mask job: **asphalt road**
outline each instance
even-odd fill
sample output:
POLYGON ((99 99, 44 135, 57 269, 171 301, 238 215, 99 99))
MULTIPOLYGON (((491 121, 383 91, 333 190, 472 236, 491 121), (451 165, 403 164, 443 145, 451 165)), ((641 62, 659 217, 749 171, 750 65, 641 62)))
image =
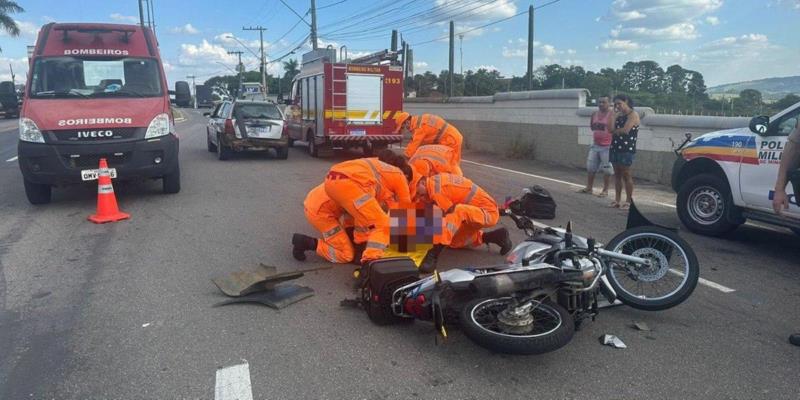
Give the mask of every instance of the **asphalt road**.
MULTIPOLYGON (((95 207, 95 186, 55 190, 53 204, 37 207, 27 204, 17 163, 11 160, 16 154, 16 121, 0 121, 0 328, 0 399, 157 399, 214 398, 217 368, 248 363, 253 399, 409 399, 589 399, 796 399, 800 390, 800 349, 787 344, 787 335, 800 331, 800 239, 782 230, 744 226, 724 239, 708 238, 682 233, 699 254, 702 278, 736 291, 727 292, 702 284, 684 305, 653 314, 622 307, 603 310, 595 322, 586 324, 567 347, 543 356, 516 357, 493 354, 476 346, 454 329, 447 343, 436 346, 432 326, 422 323, 397 327, 374 327, 361 311, 339 307, 339 300, 351 296, 351 265, 310 274, 299 281, 314 288, 317 295, 280 311, 254 305, 212 306, 223 298, 209 279, 262 262, 290 269, 326 265, 313 255, 304 264, 293 260, 288 243, 292 232, 314 233, 303 217, 301 204, 306 192, 321 181, 330 164, 347 156, 312 160, 300 144, 285 161, 262 155, 245 155, 223 163, 206 151, 203 116, 190 110, 180 125, 183 190, 178 195, 162 195, 158 181, 116 186, 120 207, 133 215, 129 221, 97 226, 85 220, 95 207), (600 345, 597 338, 606 332, 618 335, 629 347, 623 351, 600 345), (654 331, 642 333, 629 327, 633 321, 645 321, 654 331)), ((500 199, 536 182, 550 188, 559 203, 557 225, 574 219, 577 231, 606 241, 624 228, 625 213, 605 207, 607 200, 576 194, 568 184, 466 163, 464 173, 500 199)), ((555 168, 527 161, 509 161, 467 152, 465 159, 570 182, 580 179, 580 172, 555 168)), ((667 189, 646 184, 638 197, 645 212, 660 223, 677 224, 667 189)), ((440 262, 447 267, 501 262, 496 250, 446 251, 440 262)))

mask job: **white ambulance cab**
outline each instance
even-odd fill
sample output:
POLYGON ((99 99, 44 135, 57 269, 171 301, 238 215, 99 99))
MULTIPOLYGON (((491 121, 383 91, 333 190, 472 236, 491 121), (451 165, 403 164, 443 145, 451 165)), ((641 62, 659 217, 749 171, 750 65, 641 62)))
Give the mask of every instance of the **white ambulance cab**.
POLYGON ((775 183, 782 154, 788 137, 796 128, 800 119, 800 102, 771 117, 756 117, 752 119, 749 128, 740 128, 708 133, 688 141, 676 151, 679 156, 672 171, 672 187, 677 193, 677 213, 682 223, 693 232, 709 235, 721 235, 734 229, 749 219, 791 229, 800 235, 800 208, 791 183, 787 188, 790 206, 784 216, 778 216, 771 210, 775 183))

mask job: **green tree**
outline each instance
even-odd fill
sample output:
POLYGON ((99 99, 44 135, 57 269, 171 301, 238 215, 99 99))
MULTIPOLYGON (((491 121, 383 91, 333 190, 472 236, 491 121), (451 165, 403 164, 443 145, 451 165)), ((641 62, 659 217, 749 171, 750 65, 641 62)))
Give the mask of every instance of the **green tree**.
MULTIPOLYGON (((13 37, 20 36, 20 31, 19 26, 10 14, 25 12, 24 9, 15 2, 6 0, 0 0, 0 28, 13 37)), ((2 52, 2 48, 0 48, 0 52, 2 52)))
POLYGON ((283 77, 287 82, 291 82, 294 78, 300 72, 298 68, 299 64, 296 59, 290 59, 282 63, 285 72, 283 77))
POLYGON ((753 89, 745 89, 739 93, 739 99, 735 103, 737 111, 745 115, 755 115, 761 113, 763 104, 763 98, 761 92, 753 89))
POLYGON ((774 103, 773 103, 772 107, 775 111, 779 111, 787 108, 799 102, 800 102, 800 96, 793 94, 789 94, 774 103))
POLYGON ((583 87, 589 90, 593 98, 598 98, 602 96, 611 96, 613 89, 613 84, 611 79, 604 75, 589 71, 585 77, 582 84, 575 86, 578 87, 583 87))
POLYGON ((475 72, 469 71, 468 70, 464 78, 465 82, 465 95, 470 96, 485 96, 492 95, 501 90, 502 85, 499 72, 495 70, 489 71, 482 68, 475 72))

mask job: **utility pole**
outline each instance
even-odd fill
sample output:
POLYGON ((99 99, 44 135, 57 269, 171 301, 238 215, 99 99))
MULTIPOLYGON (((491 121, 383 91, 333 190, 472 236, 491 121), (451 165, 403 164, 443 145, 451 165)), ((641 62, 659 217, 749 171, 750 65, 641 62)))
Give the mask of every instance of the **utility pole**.
POLYGON ((15 89, 13 90, 16 90, 15 77, 15 75, 13 71, 13 67, 11 63, 9 63, 9 67, 11 76, 12 84, 13 85, 15 89))
POLYGON ((527 87, 528 91, 533 89, 533 61, 534 39, 534 8, 532 4, 529 7, 528 32, 528 44, 527 67, 527 72, 528 78, 527 87))
POLYGON ((186 79, 191 79, 192 81, 193 102, 193 108, 197 110, 197 106, 196 89, 195 80, 196 76, 194 75, 188 75, 187 74, 186 79))
POLYGON ((144 27, 144 16, 142 0, 138 0, 138 4, 140 21, 140 26, 143 27, 144 27))
POLYGON ((449 97, 453 97, 454 93, 453 87, 454 81, 454 27, 454 23, 451 19, 449 26, 449 89, 449 97))
POLYGON ((316 7, 316 0, 311 0, 311 31, 310 38, 313 50, 317 50, 318 48, 317 26, 316 7))
POLYGON ((463 88, 462 92, 466 92, 466 81, 464 76, 463 67, 463 40, 464 34, 462 33, 457 36, 459 36, 459 40, 460 62, 460 74, 462 78, 463 82, 463 88))
POLYGON ((234 54, 238 56, 238 63, 237 67, 239 84, 237 90, 237 98, 241 96, 241 92, 243 84, 243 75, 244 65, 242 64, 241 57, 243 53, 242 51, 227 51, 227 54, 232 55, 234 54))
POLYGON ((398 51, 397 50, 398 42, 398 34, 397 30, 392 30, 391 37, 391 41, 390 50, 394 52, 398 51))
POLYGON ((264 49, 263 36, 263 32, 267 29, 260 26, 247 28, 243 27, 242 29, 245 31, 259 31, 260 41, 260 65, 262 82, 261 83, 264 91, 265 97, 268 92, 268 89, 266 77, 266 63, 264 49))

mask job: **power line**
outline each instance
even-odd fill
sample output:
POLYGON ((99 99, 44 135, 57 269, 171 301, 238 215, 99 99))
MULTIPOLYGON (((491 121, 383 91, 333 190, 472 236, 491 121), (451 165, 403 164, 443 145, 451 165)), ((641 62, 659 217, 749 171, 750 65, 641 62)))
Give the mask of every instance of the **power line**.
POLYGON ((304 17, 302 16, 296 11, 288 4, 283 0, 278 0, 282 3, 297 16, 304 22, 308 25, 311 26, 311 24, 304 20, 304 17))
POLYGON ((317 7, 317 10, 325 9, 336 5, 341 4, 349 0, 340 0, 340 1, 326 5, 327 6, 317 7))

